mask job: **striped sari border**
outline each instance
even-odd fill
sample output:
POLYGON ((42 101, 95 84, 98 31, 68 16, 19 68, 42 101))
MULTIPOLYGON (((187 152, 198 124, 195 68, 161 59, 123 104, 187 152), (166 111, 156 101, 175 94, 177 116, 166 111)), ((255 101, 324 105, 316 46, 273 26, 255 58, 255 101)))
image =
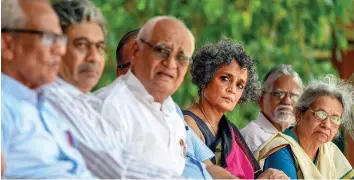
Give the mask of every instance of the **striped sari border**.
POLYGON ((341 179, 350 179, 354 178, 354 169, 352 169, 345 174, 345 175, 340 178, 341 179))

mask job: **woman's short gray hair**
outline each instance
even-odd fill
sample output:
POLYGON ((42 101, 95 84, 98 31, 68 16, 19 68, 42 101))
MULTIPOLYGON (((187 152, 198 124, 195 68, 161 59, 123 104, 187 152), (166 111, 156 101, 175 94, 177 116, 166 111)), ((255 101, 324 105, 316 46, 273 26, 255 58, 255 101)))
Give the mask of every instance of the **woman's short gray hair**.
POLYGON ((106 35, 106 24, 103 16, 99 8, 94 5, 91 1, 87 0, 71 0, 69 1, 60 1, 56 3, 53 4, 53 7, 57 14, 59 18, 61 27, 64 32, 65 32, 70 25, 83 23, 84 22, 94 22, 100 25, 104 34, 106 35))
POLYGON ((313 102, 319 97, 324 96, 328 96, 337 98, 341 103, 343 108, 342 119, 342 125, 347 131, 348 129, 353 137, 354 133, 354 119, 350 116, 352 116, 352 108, 354 101, 353 93, 354 91, 354 87, 348 83, 343 80, 332 75, 327 75, 323 78, 318 80, 312 80, 306 88, 300 97, 295 106, 295 107, 299 109, 303 112, 309 109, 313 102))
POLYGON ((24 12, 21 6, 21 4, 20 0, 1 0, 1 28, 24 28, 26 25, 26 17, 24 12))
POLYGON ((280 77, 284 75, 289 75, 293 76, 298 83, 302 91, 303 87, 303 84, 301 79, 297 72, 293 70, 291 65, 282 64, 278 66, 273 68, 268 72, 264 78, 263 85, 263 91, 268 92, 272 86, 275 81, 280 77))
POLYGON ((246 86, 241 97, 240 98, 239 103, 245 103, 251 100, 256 101, 258 98, 260 90, 260 85, 258 81, 258 73, 257 75, 255 64, 251 57, 247 55, 242 45, 237 43, 234 43, 232 39, 224 39, 215 44, 208 44, 199 49, 192 57, 191 71, 192 81, 198 88, 199 97, 206 86, 212 79, 219 68, 223 65, 228 65, 235 61, 242 67, 247 69, 248 75, 246 86))

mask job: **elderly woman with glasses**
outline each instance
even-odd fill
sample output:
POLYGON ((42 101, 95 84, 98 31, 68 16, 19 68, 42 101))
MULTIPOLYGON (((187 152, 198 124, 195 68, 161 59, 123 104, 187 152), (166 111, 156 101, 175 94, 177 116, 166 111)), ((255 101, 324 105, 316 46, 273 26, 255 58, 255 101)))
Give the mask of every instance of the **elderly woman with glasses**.
POLYGON ((353 86, 333 76, 329 75, 320 80, 315 80, 311 82, 300 97, 295 107, 296 125, 287 129, 282 133, 278 133, 262 146, 258 150, 255 155, 263 169, 274 168, 284 171, 291 179, 329 179, 350 178, 354 177, 354 172, 348 161, 343 154, 332 141, 338 132, 339 128, 342 124, 345 128, 352 129, 353 121, 351 114, 351 108, 353 104, 353 86))
POLYGON ((232 111, 238 103, 245 103, 251 100, 256 100, 259 94, 260 88, 254 62, 246 53, 242 45, 235 43, 230 39, 224 39, 215 44, 210 44, 203 47, 192 57, 191 73, 193 82, 198 88, 199 100, 185 111, 183 111, 185 120, 207 146, 215 153, 215 157, 211 161, 215 164, 225 168, 232 174, 239 178, 251 179, 258 178, 288 178, 284 173, 278 170, 272 169, 262 173, 258 164, 248 147, 236 126, 231 123, 226 117, 224 113, 232 111))

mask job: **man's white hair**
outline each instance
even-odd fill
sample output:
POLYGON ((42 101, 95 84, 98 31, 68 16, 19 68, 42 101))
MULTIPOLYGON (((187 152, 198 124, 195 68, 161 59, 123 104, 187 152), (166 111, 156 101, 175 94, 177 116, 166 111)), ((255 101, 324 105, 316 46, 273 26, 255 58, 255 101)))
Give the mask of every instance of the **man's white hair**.
POLYGON ((194 42, 194 37, 192 33, 186 26, 183 21, 180 20, 172 16, 157 16, 147 21, 142 27, 139 32, 137 36, 137 40, 143 39, 146 41, 150 41, 152 34, 152 32, 155 27, 155 26, 159 21, 164 20, 169 20, 174 21, 181 24, 184 28, 185 27, 189 34, 191 38, 192 42, 194 42))
POLYGON ((300 87, 302 93, 303 89, 303 85, 302 80, 296 71, 293 70, 291 65, 283 64, 273 68, 269 71, 265 77, 263 85, 263 92, 267 92, 271 91, 272 88, 275 81, 279 79, 280 77, 284 75, 288 75, 293 76, 295 80, 298 84, 300 87))
POLYGON ((21 6, 21 0, 1 0, 1 28, 23 28, 26 24, 26 17, 24 12, 21 6))

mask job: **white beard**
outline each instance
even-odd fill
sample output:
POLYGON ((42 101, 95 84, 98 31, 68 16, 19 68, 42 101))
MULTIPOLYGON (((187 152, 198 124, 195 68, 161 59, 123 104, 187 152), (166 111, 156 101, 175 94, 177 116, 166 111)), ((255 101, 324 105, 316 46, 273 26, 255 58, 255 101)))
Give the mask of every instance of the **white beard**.
POLYGON ((293 111, 293 107, 288 105, 278 105, 274 111, 275 115, 275 122, 283 124, 284 123, 288 123, 289 125, 295 122, 295 116, 293 111))

